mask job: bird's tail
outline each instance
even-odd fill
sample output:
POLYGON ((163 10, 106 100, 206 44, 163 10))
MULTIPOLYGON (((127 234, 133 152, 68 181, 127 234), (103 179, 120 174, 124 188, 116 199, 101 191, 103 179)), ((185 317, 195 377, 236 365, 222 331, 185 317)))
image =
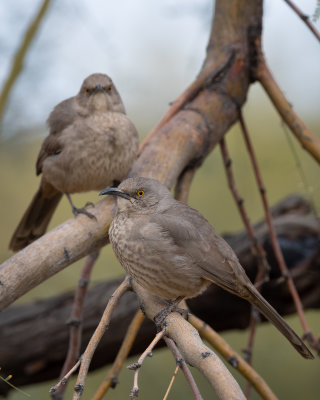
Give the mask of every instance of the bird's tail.
POLYGON ((293 330, 278 313, 264 298, 255 288, 255 287, 251 285, 246 287, 250 294, 248 299, 268 320, 273 323, 278 330, 285 336, 296 350, 305 358, 309 359, 313 359, 314 357, 307 347, 303 342, 293 330))
POLYGON ((17 251, 22 249, 35 240, 44 234, 55 210, 62 196, 62 193, 55 190, 51 190, 50 196, 44 194, 44 190, 40 186, 27 210, 24 214, 11 239, 9 246, 9 250, 17 251))

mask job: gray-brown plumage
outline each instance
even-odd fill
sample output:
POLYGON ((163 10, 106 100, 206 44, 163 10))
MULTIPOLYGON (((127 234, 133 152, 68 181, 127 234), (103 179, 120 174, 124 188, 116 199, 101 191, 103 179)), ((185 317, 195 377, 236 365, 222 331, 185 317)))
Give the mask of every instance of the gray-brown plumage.
POLYGON ((205 218, 196 210, 174 199, 168 189, 156 180, 139 177, 128 179, 122 182, 118 188, 108 188, 100 193, 117 196, 117 212, 110 227, 109 236, 113 249, 121 264, 136 282, 150 292, 164 299, 174 300, 178 298, 189 298, 197 296, 213 283, 234 294, 249 301, 268 319, 273 323, 303 357, 313 359, 312 354, 301 340, 271 305, 263 298, 250 281, 232 249, 217 233, 205 218))
MULTIPOLYGON (((12 237, 9 248, 16 251, 21 249, 45 233, 49 222, 63 194, 67 194, 70 201, 69 194, 94 190, 100 190, 116 181, 121 181, 126 175, 134 160, 138 146, 138 135, 136 129, 125 113, 125 109, 119 94, 111 79, 107 75, 95 73, 85 79, 78 94, 58 104, 51 113, 48 119, 50 132, 42 145, 36 164, 36 175, 43 174, 39 188, 12 237)), ((91 216, 85 209, 78 209, 71 203, 74 214, 81 212, 91 216)))

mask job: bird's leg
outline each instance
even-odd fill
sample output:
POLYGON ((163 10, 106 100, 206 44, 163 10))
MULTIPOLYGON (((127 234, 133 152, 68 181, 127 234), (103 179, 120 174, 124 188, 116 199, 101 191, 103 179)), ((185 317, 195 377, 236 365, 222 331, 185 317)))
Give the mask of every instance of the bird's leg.
POLYGON ((155 323, 157 327, 157 330, 160 331, 167 316, 172 312, 178 312, 182 315, 187 319, 188 313, 188 311, 177 307, 183 298, 182 296, 181 296, 174 300, 168 300, 166 301, 168 305, 168 306, 155 315, 154 320, 155 323))
POLYGON ((76 216, 79 214, 83 214, 92 219, 96 219, 96 218, 93 214, 89 213, 86 209, 86 207, 90 205, 94 207, 94 204, 90 202, 87 202, 83 208, 77 208, 73 203, 71 197, 67 192, 66 195, 70 203, 74 216, 76 216))

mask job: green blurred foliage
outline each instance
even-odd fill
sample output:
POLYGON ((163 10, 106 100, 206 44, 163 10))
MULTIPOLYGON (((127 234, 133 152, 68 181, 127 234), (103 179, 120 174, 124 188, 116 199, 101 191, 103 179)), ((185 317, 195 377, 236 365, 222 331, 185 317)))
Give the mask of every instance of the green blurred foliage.
MULTIPOLYGON (((320 197, 319 166, 299 145, 295 139, 291 140, 307 182, 301 178, 301 174, 278 115, 255 86, 250 92, 249 101, 245 108, 244 113, 260 165, 270 204, 272 204, 291 193, 301 193, 311 197, 319 214, 320 197), (256 96, 260 97, 259 110, 254 103, 256 96)), ((11 140, 2 141, 0 148, 0 180, 1 184, 0 199, 0 262, 4 261, 11 255, 7 248, 11 236, 39 183, 39 178, 35 177, 35 162, 41 143, 30 131, 11 140)), ((280 399, 294 399, 315 400, 319 398, 320 381, 319 376, 319 359, 312 362, 302 359, 269 323, 258 328, 254 354, 254 366, 270 385, 280 399)), ((242 224, 233 199, 229 191, 219 149, 217 147, 210 155, 196 174, 190 196, 190 205, 201 211, 220 233, 242 230, 242 224)), ((253 222, 263 217, 261 202, 246 149, 238 125, 231 129, 226 138, 239 191, 244 198, 246 208, 253 222)), ((175 368, 175 363, 167 350, 154 351, 153 359, 148 358, 142 368, 140 375, 140 392, 139 399, 162 399, 175 368)), ((34 289, 17 301, 19 303, 55 295, 60 292, 74 288, 77 282, 82 261, 79 261, 34 289)), ((107 246, 103 249, 93 273, 93 281, 112 278, 123 274, 122 269, 112 253, 111 247, 107 246)), ((123 369, 117 389, 110 392, 108 399, 123 399, 128 397, 133 381, 133 372, 123 369)), ((192 395, 180 371, 171 393, 169 399, 190 399, 192 395)), ((72 217, 69 203, 63 198, 50 225, 51 228, 72 217)), ((234 348, 239 351, 246 346, 247 332, 233 331, 223 335, 234 348)), ((90 374, 83 399, 89 399, 105 375, 106 369, 90 374)), ((48 382, 43 384, 24 388, 35 399, 49 399, 48 391, 53 382, 48 382)), ((210 386, 197 372, 193 370, 204 399, 215 399, 210 386)), ((320 330, 319 312, 308 311, 307 317, 314 332, 319 336, 320 330)), ((96 192, 82 195, 74 195, 75 204, 80 206, 87 201, 99 201, 96 192)), ((319 132, 319 123, 311 119, 305 123, 315 132, 319 132)), ((296 317, 289 317, 289 321, 298 332, 303 332, 296 317)), ((13 392, 8 399, 15 400, 24 398, 20 393, 13 392)), ((244 381, 237 373, 235 375, 244 388, 244 381)), ((69 385, 67 399, 71 396, 72 384, 69 385)), ((253 392, 252 400, 259 399, 253 392)), ((126 365, 135 360, 128 360, 126 365)))

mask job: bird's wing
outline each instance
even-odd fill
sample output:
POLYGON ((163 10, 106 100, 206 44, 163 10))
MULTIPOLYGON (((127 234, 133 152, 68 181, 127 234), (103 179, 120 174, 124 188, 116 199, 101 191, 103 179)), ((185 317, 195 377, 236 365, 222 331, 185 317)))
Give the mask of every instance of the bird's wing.
POLYGON ((62 150, 62 146, 59 138, 63 130, 73 123, 77 115, 74 98, 70 98, 63 101, 56 106, 51 113, 47 121, 50 129, 50 133, 44 141, 40 150, 36 164, 36 174, 39 175, 42 171, 43 163, 47 157, 55 154, 59 154, 62 150))
POLYGON ((53 135, 49 134, 42 144, 37 160, 36 165, 36 173, 37 175, 41 174, 44 162, 47 157, 55 154, 59 154, 62 150, 62 145, 59 139, 59 135, 53 135))
MULTIPOLYGON (((233 293, 243 295, 246 291, 245 286, 249 281, 235 254, 229 245, 218 234, 205 218, 196 210, 178 202, 174 207, 163 213, 156 214, 152 217, 151 221, 159 226, 160 230, 170 241, 181 255, 187 256, 191 263, 199 267, 202 277, 215 283, 227 290, 233 293)), ((155 248, 158 243, 154 243, 155 248)))
POLYGON ((62 131, 68 126, 72 124, 79 113, 77 110, 75 98, 73 97, 63 101, 54 107, 53 111, 51 112, 47 121, 50 130, 50 134, 53 135, 59 134, 62 131))

